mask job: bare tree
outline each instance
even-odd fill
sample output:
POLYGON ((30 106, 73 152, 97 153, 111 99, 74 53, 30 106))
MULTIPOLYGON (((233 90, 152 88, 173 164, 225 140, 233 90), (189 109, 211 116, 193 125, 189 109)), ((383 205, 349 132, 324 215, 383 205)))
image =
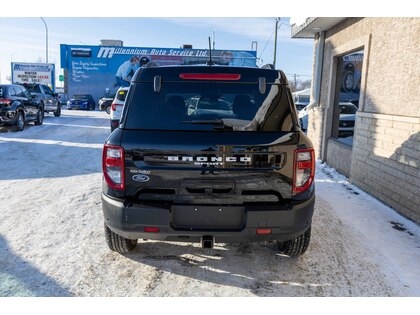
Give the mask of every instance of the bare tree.
POLYGON ((311 80, 310 79, 306 80, 298 81, 298 84, 297 84, 299 88, 299 90, 302 90, 307 89, 311 87, 311 80))
POLYGON ((290 82, 289 80, 289 87, 292 93, 297 91, 296 87, 294 83, 295 82, 290 82))

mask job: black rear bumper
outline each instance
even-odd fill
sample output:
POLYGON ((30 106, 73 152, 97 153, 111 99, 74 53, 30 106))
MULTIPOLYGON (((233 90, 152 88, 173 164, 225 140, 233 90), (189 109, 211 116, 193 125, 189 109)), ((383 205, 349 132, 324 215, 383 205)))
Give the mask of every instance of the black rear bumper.
POLYGON ((5 126, 16 125, 17 123, 17 117, 10 117, 6 115, 0 115, 0 126, 5 126))
POLYGON ((114 199, 102 194, 102 207, 106 225, 115 233, 129 239, 144 239, 174 241, 200 242, 201 237, 210 235, 214 237, 216 242, 234 242, 276 240, 283 241, 289 240, 304 233, 311 224, 314 209, 315 197, 313 192, 310 198, 304 201, 294 202, 286 206, 279 205, 263 206, 238 206, 188 205, 167 206, 134 204, 114 199), (145 227, 159 228, 159 233, 151 233, 143 231, 145 227), (257 229, 271 229, 271 234, 257 234, 257 229))

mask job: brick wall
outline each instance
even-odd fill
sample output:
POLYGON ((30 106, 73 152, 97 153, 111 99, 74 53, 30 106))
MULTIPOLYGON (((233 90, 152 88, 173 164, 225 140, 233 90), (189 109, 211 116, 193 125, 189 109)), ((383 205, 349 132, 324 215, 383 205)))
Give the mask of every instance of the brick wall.
POLYGON ((420 118, 368 113, 357 113, 357 127, 354 140, 350 176, 352 182, 416 222, 420 222, 420 118))
POLYGON ((350 170, 352 154, 352 148, 347 145, 341 143, 334 139, 329 139, 328 142, 327 160, 329 165, 334 168, 339 172, 344 175, 348 177, 350 176, 350 170))
POLYGON ((325 160, 344 174, 349 173, 352 182, 416 222, 420 223, 420 159, 420 22, 420 18, 349 18, 327 31, 324 50, 320 103, 320 107, 309 112, 308 135, 314 143, 318 158, 325 160), (331 93, 331 76, 333 72, 333 57, 337 50, 341 52, 356 43, 367 42, 368 46, 364 46, 367 58, 362 76, 366 83, 356 122, 353 147, 345 157, 337 157, 337 154, 343 154, 343 147, 330 139, 333 107, 331 93), (368 42, 363 38, 369 38, 368 42))

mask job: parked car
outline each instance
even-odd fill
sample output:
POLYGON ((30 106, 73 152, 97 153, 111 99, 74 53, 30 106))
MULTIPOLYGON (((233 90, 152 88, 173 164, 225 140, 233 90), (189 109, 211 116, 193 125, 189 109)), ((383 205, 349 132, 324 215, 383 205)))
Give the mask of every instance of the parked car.
POLYGON ((352 136, 354 135, 354 129, 355 123, 356 113, 358 109, 355 105, 349 102, 340 102, 339 105, 339 124, 338 137, 341 138, 352 136))
POLYGON ((57 93, 53 93, 53 92, 48 86, 44 84, 32 83, 26 83, 22 84, 41 104, 45 113, 43 114, 52 112, 58 118, 61 114, 61 103, 57 93))
POLYGON ((106 94, 101 99, 100 98, 98 103, 99 109, 99 110, 103 111, 105 110, 107 114, 110 114, 111 108, 112 103, 116 95, 117 94, 106 94))
POLYGON ((23 131, 26 122, 33 122, 37 125, 42 125, 44 116, 43 108, 39 101, 33 96, 29 92, 24 86, 16 84, 2 84, 0 87, 0 126, 11 127, 13 131, 23 131))
POLYGON ((302 130, 305 132, 307 132, 308 126, 308 106, 310 105, 307 105, 301 109, 298 113, 299 122, 302 130))
POLYGON ((71 110, 74 109, 94 110, 96 105, 94 100, 92 96, 88 94, 74 94, 72 98, 67 101, 67 109, 71 110))
POLYGON ((124 104, 127 94, 129 90, 129 87, 120 87, 117 91, 114 99, 111 105, 110 118, 111 132, 117 128, 120 120, 124 104))
POLYGON ((186 105, 187 107, 187 111, 188 115, 192 116, 211 115, 216 113, 219 117, 223 116, 224 117, 234 117, 235 115, 231 107, 227 101, 218 97, 214 97, 202 96, 200 97, 193 97, 188 100, 186 105))
POLYGON ((111 250, 124 254, 134 250, 139 239, 146 239, 166 241, 201 242, 202 247, 211 249, 215 242, 256 242, 276 241, 280 252, 293 257, 303 254, 309 246, 315 198, 314 180, 315 160, 313 145, 297 124, 296 111, 289 96, 290 92, 286 76, 282 71, 272 69, 224 66, 158 66, 150 64, 134 74, 118 128, 113 131, 104 144, 102 159, 103 173, 102 207, 104 215, 105 240, 111 250), (212 108, 210 112, 189 112, 186 104, 204 98, 227 102, 226 108, 212 108), (226 119, 226 110, 235 113, 226 119))
MULTIPOLYGON (((339 119, 339 128, 338 137, 341 138, 346 137, 353 136, 354 132, 355 121, 356 113, 358 109, 355 105, 349 102, 340 102, 339 105, 340 110, 339 119)), ((298 116, 300 125, 303 131, 307 133, 308 125, 308 106, 307 106, 299 112, 298 116)))

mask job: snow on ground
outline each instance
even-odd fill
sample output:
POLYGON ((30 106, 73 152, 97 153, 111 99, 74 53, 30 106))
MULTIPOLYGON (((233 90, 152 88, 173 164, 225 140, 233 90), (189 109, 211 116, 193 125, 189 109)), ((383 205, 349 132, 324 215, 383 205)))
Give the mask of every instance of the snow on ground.
POLYGON ((0 296, 78 296, 82 297, 135 296, 224 296, 228 297, 265 296, 420 296, 420 228, 352 185, 325 164, 317 163, 316 182, 317 197, 311 244, 306 254, 294 260, 278 254, 275 245, 270 243, 240 244, 217 243, 213 249, 202 249, 198 244, 151 241, 140 241, 134 253, 124 256, 110 251, 105 244, 101 204, 101 147, 109 133, 109 116, 103 112, 63 111, 62 117, 47 116, 42 126, 27 126, 22 133, 0 132, 0 296))

